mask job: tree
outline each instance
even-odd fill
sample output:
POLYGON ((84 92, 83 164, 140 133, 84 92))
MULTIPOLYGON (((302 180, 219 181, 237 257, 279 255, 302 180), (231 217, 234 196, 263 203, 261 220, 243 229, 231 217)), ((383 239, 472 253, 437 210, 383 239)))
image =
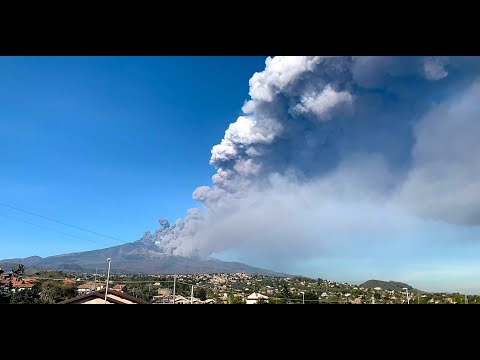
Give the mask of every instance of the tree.
POLYGON ((215 295, 212 289, 207 289, 206 293, 207 299, 211 299, 215 297, 215 295))
POLYGON ((464 298, 458 293, 454 293, 452 296, 452 301, 458 304, 463 304, 464 302, 464 298))
POLYGON ((195 292, 195 296, 201 300, 201 301, 205 301, 207 298, 207 293, 205 289, 205 288, 201 287, 203 288, 198 288, 195 292))
POLYGON ((282 296, 286 298, 290 298, 291 296, 291 295, 288 284, 286 282, 282 282, 282 288, 281 292, 282 296))
POLYGON ((41 297, 42 302, 51 304, 66 300, 72 298, 76 296, 76 287, 71 284, 65 284, 62 282, 52 280, 48 280, 41 284, 40 299, 41 297))
POLYGON ((31 304, 40 303, 40 298, 39 294, 38 289, 34 289, 35 287, 31 289, 18 290, 11 296, 10 301, 11 304, 31 304))
POLYGON ((316 304, 318 301, 318 297, 316 293, 312 292, 305 292, 304 297, 305 300, 310 300, 305 303, 309 304, 316 304), (314 299, 315 302, 313 302, 314 299), (311 299, 312 301, 310 301, 311 299))
POLYGON ((0 287, 0 304, 6 304, 10 303, 11 295, 10 290, 9 292, 8 288, 0 287))
POLYGON ((242 298, 243 297, 237 296, 233 296, 233 299, 231 303, 234 304, 244 304, 244 302, 242 298))
POLYGON ((191 286, 188 284, 182 283, 178 281, 176 283, 176 295, 189 296, 190 296, 191 286))
POLYGON ((230 304, 242 304, 244 303, 243 299, 239 296, 235 296, 233 293, 229 293, 227 296, 227 303, 230 304))
POLYGON ((17 276, 22 276, 24 272, 25 268, 23 264, 19 264, 17 268, 16 269, 14 268, 12 269, 12 273, 17 276))
POLYGON ((270 302, 265 299, 261 298, 257 300, 256 304, 270 304, 268 303, 270 302))
POLYGON ((268 302, 268 304, 287 304, 287 301, 282 299, 269 299, 268 302))

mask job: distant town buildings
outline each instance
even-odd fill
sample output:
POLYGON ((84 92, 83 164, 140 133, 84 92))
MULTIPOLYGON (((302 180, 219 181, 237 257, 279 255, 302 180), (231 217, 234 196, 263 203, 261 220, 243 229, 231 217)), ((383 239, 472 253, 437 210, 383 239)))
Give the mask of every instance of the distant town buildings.
MULTIPOLYGON (((153 275, 111 275, 109 285, 110 303, 128 303, 129 297, 153 304, 257 304, 262 303, 275 304, 279 303, 298 304, 321 304, 407 304, 406 294, 402 289, 388 290, 373 283, 371 288, 336 281, 298 277, 277 277, 239 273, 232 274, 218 273, 213 274, 153 275), (176 278, 175 302, 173 296, 173 283, 176 278), (123 294, 127 297, 115 298, 115 293, 123 294), (194 290, 192 299, 192 285, 194 290)), ((0 272, 0 302, 7 303, 12 299, 16 302, 28 299, 37 303, 53 303, 63 300, 64 290, 68 289, 70 297, 79 294, 72 303, 99 303, 104 295, 106 274, 76 273, 63 273, 59 271, 45 271, 35 272, 35 276, 24 276, 21 271, 0 272), (60 295, 52 296, 51 291, 58 291, 60 295), (59 286, 52 286, 51 282, 58 282, 59 286), (28 294, 20 293, 27 290, 28 294)), ((412 288, 409 292, 409 304, 463 304, 468 299, 464 295, 441 293, 425 293, 412 288)), ((469 304, 480 303, 480 295, 468 295, 469 304)))

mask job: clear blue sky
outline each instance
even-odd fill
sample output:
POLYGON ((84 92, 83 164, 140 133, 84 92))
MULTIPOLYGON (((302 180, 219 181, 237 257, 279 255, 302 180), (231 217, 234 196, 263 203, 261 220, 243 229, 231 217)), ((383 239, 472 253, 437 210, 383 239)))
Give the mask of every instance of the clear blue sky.
MULTIPOLYGON (((254 72, 264 69, 264 57, 0 57, 0 202, 130 241, 138 240, 146 230, 156 230, 158 217, 167 217, 172 221, 184 216, 187 208, 197 206, 190 195, 197 186, 210 183, 215 170, 209 163, 210 150, 222 137, 229 123, 238 116, 248 95, 248 80, 254 72)), ((115 241, 93 236, 0 206, 0 259, 35 255, 44 256, 116 245, 115 241), (12 217, 91 239, 94 243, 64 235, 2 217, 12 217)))

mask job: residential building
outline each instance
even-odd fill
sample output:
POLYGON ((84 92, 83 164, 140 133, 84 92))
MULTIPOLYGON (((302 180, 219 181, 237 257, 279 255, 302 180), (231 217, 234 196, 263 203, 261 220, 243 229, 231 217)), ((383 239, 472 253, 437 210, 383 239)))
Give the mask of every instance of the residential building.
POLYGON ((122 284, 118 284, 112 287, 113 290, 121 292, 125 292, 126 288, 126 285, 122 284))
POLYGON ((13 292, 20 291, 26 289, 32 289, 34 285, 35 284, 27 283, 24 284, 20 283, 14 283, 13 286, 12 290, 13 292))
POLYGON ((86 294, 95 291, 95 285, 92 283, 87 283, 78 286, 77 291, 80 294, 86 294))
POLYGON ((105 289, 106 285, 106 283, 100 282, 97 281, 96 284, 96 290, 100 290, 105 289))
MULTIPOLYGON (((59 304, 105 304, 105 290, 97 290, 84 295, 81 295, 71 299, 60 302, 59 304)), ((106 304, 149 304, 149 302, 121 292, 113 290, 109 290, 107 294, 107 299, 106 304)))
POLYGON ((246 302, 246 304, 256 304, 263 301, 268 301, 269 297, 262 294, 254 292, 255 293, 253 293, 247 297, 246 302))

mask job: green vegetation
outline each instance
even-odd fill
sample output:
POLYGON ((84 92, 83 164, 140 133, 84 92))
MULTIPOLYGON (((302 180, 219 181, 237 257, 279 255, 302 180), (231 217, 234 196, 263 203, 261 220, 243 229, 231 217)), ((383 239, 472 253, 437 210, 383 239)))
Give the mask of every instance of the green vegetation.
MULTIPOLYGON (((407 295, 403 288, 408 287, 409 304, 465 304, 465 295, 458 293, 428 293, 417 290, 406 284, 392 281, 386 282, 372 279, 361 286, 327 280, 301 277, 275 277, 241 273, 231 274, 222 273, 218 274, 175 275, 175 294, 190 299, 193 284, 194 296, 201 300, 210 299, 219 304, 245 304, 248 296, 254 292, 265 295, 269 298, 258 302, 262 304, 302 304, 303 300, 307 304, 345 304, 349 303, 362 304, 407 304, 407 295)), ((26 269, 22 266, 18 266, 9 271, 0 271, 0 304, 54 304, 78 295, 77 286, 86 283, 105 283, 106 275, 83 274, 44 270, 26 269), (24 284, 24 279, 34 287, 18 286, 24 284), (37 279, 25 279, 33 276, 37 279)), ((164 301, 163 297, 173 293, 173 285, 174 275, 127 275, 111 274, 109 284, 110 289, 119 284, 126 284, 125 292, 136 297, 153 302, 155 296, 160 295, 155 301, 164 301)), ((468 295, 468 304, 480 304, 480 296, 468 295)))
POLYGON ((207 299, 207 293, 205 289, 205 288, 201 287, 203 288, 199 288, 195 291, 194 292, 194 296, 198 298, 203 301, 207 299))
MULTIPOLYGON (((0 284, 0 303, 23 304, 52 304, 77 296, 77 289, 74 285, 52 280, 37 280, 32 288, 16 288, 12 285, 13 281, 22 284, 26 273, 32 273, 26 271, 24 265, 20 264, 14 268, 7 274, 2 271, 2 281, 0 284)), ((60 276, 65 279, 66 274, 59 272, 50 275, 60 276)), ((37 277, 49 277, 47 276, 37 276, 46 274, 36 271, 37 277)))
POLYGON ((227 303, 230 304, 243 304, 245 303, 241 296, 235 296, 235 294, 231 293, 230 292, 227 296, 227 303))
POLYGON ((41 300, 45 303, 52 304, 60 302, 77 296, 77 289, 75 285, 69 284, 65 284, 62 282, 50 280, 45 281, 40 283, 40 296, 41 300))
POLYGON ((370 280, 369 280, 360 285, 360 286, 364 288, 370 288, 381 287, 383 291, 384 290, 397 291, 404 291, 403 288, 407 288, 410 291, 420 291, 416 289, 415 289, 411 286, 407 284, 399 282, 392 281, 370 280))
POLYGON ((31 289, 27 289, 13 293, 10 299, 10 303, 13 304, 39 304, 43 303, 41 299, 40 298, 40 291, 38 287, 35 286, 31 289))

